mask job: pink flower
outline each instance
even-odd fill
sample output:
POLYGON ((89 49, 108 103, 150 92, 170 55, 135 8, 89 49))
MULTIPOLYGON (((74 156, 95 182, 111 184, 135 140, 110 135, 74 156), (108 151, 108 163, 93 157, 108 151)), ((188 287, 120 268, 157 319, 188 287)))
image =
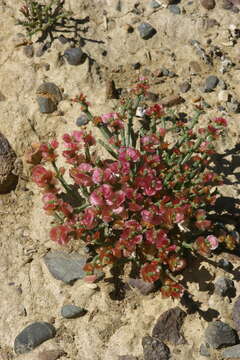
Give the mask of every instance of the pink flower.
POLYGON ((40 165, 36 165, 32 170, 32 178, 35 183, 40 187, 45 187, 52 183, 53 179, 53 172, 47 169, 40 165))
POLYGON ((217 118, 215 118, 214 121, 216 124, 226 127, 227 125, 227 120, 225 118, 219 117, 217 118))
POLYGON ((209 235, 208 237, 207 235, 206 242, 208 243, 209 247, 211 250, 215 250, 218 246, 219 244, 218 240, 215 236, 211 235, 209 235))
POLYGON ((64 245, 70 241, 71 236, 74 232, 72 227, 67 225, 59 225, 55 226, 51 229, 50 234, 51 239, 59 244, 64 245))
POLYGON ((104 174, 103 170, 99 168, 95 168, 93 171, 92 177, 92 181, 96 184, 100 184, 103 180, 103 176, 104 174))
POLYGON ((96 221, 95 223, 97 213, 96 209, 92 208, 88 208, 86 209, 85 210, 82 219, 81 218, 81 223, 89 230, 90 230, 96 226, 96 221))
POLYGON ((128 161, 137 162, 139 160, 141 155, 139 151, 133 148, 127 147, 121 147, 119 150, 119 161, 128 161))
POLYGON ((52 211, 57 209, 58 205, 58 199, 56 195, 52 193, 45 193, 42 198, 44 205, 43 209, 46 211, 51 213, 52 211))

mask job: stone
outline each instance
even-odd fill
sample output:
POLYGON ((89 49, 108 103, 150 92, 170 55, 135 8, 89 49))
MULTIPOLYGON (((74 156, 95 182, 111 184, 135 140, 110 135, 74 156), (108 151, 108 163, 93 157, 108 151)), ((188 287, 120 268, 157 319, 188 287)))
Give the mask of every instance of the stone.
POLYGON ((215 282, 214 285, 214 292, 218 295, 224 297, 233 295, 235 292, 235 288, 234 283, 231 279, 224 277, 218 277, 215 282))
POLYGON ((238 338, 235 330, 233 329, 227 324, 221 321, 217 320, 218 321, 211 322, 207 328, 204 333, 205 337, 206 344, 210 347, 214 349, 218 349, 236 344, 238 340, 238 338))
POLYGON ((133 69, 135 70, 139 70, 141 67, 141 63, 137 62, 137 63, 132 64, 133 69))
POLYGON ((239 360, 240 358, 240 344, 238 344, 236 345, 231 347, 225 348, 227 349, 222 350, 221 354, 223 359, 229 359, 234 360, 232 359, 237 359, 239 360))
POLYGON ((86 59, 86 54, 80 49, 82 48, 69 48, 64 51, 64 56, 66 59, 68 63, 68 64, 76 66, 84 63, 86 59))
POLYGON ((60 35, 58 38, 58 39, 61 44, 65 44, 69 42, 69 38, 68 40, 64 35, 60 35))
POLYGON ((47 350, 40 352, 38 355, 38 360, 56 360, 60 358, 62 356, 67 355, 67 353, 65 351, 61 350, 47 350))
POLYGON ((65 318, 70 319, 79 317, 85 315, 87 311, 84 309, 80 307, 70 304, 68 305, 64 305, 61 309, 61 315, 65 318))
POLYGON ((88 116, 84 113, 79 116, 81 117, 78 117, 76 121, 76 125, 80 127, 88 124, 89 120, 88 116))
POLYGON ((4 194, 9 192, 15 188, 17 184, 18 180, 18 176, 16 171, 17 157, 10 144, 6 138, 1 132, 0 135, 0 194, 4 194))
POLYGON ((183 344, 186 343, 185 339, 182 333, 181 332, 181 328, 184 320, 187 314, 182 310, 178 307, 174 307, 176 308, 172 308, 169 310, 164 312, 158 319, 154 327, 152 332, 152 336, 159 339, 159 340, 169 342, 175 345, 183 344))
POLYGON ((179 6, 175 5, 169 5, 168 8, 170 11, 172 13, 176 15, 177 15, 181 14, 181 10, 179 6))
POLYGON ((37 56, 35 57, 41 57, 44 53, 46 49, 45 48, 45 44, 41 44, 36 51, 35 55, 37 56))
POLYGON ((39 107, 39 111, 42 113, 52 113, 57 110, 57 105, 51 99, 44 97, 37 97, 37 102, 39 107))
POLYGON ((32 58, 34 54, 34 50, 33 45, 26 45, 25 47, 24 45, 23 51, 26 57, 31 58, 32 58))
POLYGON ((202 6, 203 7, 208 10, 210 10, 214 9, 216 5, 216 1, 214 0, 202 0, 200 1, 202 6))
POLYGON ((240 335, 240 295, 235 302, 233 306, 232 313, 232 318, 234 322, 235 328, 240 335))
POLYGON ((22 330, 21 333, 16 336, 14 343, 14 350, 16 354, 21 354, 29 352, 47 340, 48 340, 54 337, 56 333, 54 326, 46 322, 34 322, 22 330))
POLYGON ((182 82, 179 86, 180 91, 183 93, 185 93, 189 91, 191 87, 190 83, 187 81, 183 81, 185 82, 182 82))
POLYGON ((185 101, 180 95, 173 95, 166 97, 161 100, 160 102, 163 106, 167 107, 171 107, 182 103, 185 101))
POLYGON ((55 111, 56 111, 58 103, 62 100, 62 94, 59 88, 53 83, 49 82, 45 82, 39 86, 36 92, 37 96, 37 102, 39 106, 39 111, 42 113, 51 113, 55 111))
POLYGON ((225 259, 220 259, 218 263, 219 267, 220 267, 225 270, 227 271, 231 271, 233 268, 233 267, 232 263, 225 259))
POLYGON ((64 252, 58 251, 53 251, 48 253, 48 254, 44 256, 44 261, 49 270, 53 277, 66 283, 67 284, 71 284, 78 279, 81 279, 85 277, 85 272, 82 270, 86 262, 86 257, 82 256, 77 253, 73 253, 69 254, 64 252))
POLYGON ((200 355, 207 357, 210 357, 211 356, 208 346, 205 344, 201 344, 199 351, 200 355))
POLYGON ((152 283, 146 282, 141 279, 138 279, 130 278, 127 280, 127 284, 131 286, 129 287, 137 288, 142 295, 147 295, 155 290, 155 286, 154 283, 152 283))
POLYGON ((218 85, 219 81, 218 77, 214 75, 209 75, 211 76, 208 76, 205 82, 204 88, 204 92, 209 92, 213 91, 216 87, 218 85))
POLYGON ((150 336, 144 336, 142 340, 143 351, 144 355, 144 360, 168 360, 170 357, 170 351, 167 345, 166 345, 161 341, 158 339, 154 338, 150 336))
POLYGON ((151 0, 149 4, 150 8, 155 9, 159 8, 160 6, 161 8, 161 4, 159 4, 159 2, 155 0, 152 0, 152 2, 151 0))
POLYGON ((141 38, 145 40, 147 40, 153 37, 156 33, 157 32, 155 28, 154 28, 148 23, 142 23, 138 26, 138 30, 141 38))

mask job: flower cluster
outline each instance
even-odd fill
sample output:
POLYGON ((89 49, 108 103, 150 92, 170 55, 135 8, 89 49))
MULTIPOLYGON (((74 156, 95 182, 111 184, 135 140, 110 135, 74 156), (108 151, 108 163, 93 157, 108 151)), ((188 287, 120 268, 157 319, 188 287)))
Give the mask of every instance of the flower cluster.
MULTIPOLYGON (((66 244, 71 239, 78 239, 94 248, 94 257, 85 265, 85 270, 90 277, 94 274, 94 270, 119 262, 131 262, 138 266, 140 276, 146 281, 151 282, 160 281, 162 285, 161 291, 164 296, 180 297, 185 289, 177 281, 175 276, 187 266, 186 251, 195 251, 207 257, 218 245, 218 238, 213 235, 213 224, 207 217, 206 206, 214 204, 217 194, 212 191, 213 187, 221 183, 221 179, 206 167, 214 150, 214 141, 222 134, 227 122, 222 118, 213 119, 208 127, 195 130, 201 112, 188 121, 183 121, 176 115, 166 115, 161 104, 147 107, 141 127, 135 127, 137 120, 135 116, 137 108, 143 100, 148 87, 145 78, 131 92, 128 99, 121 100, 119 109, 115 112, 95 117, 89 111, 89 104, 82 94, 73 100, 80 103, 94 124, 105 138, 99 137, 99 142, 109 153, 109 158, 100 159, 94 149, 96 141, 92 134, 85 130, 63 135, 64 150, 62 154, 65 159, 71 180, 70 185, 64 178, 65 168, 57 168, 57 156, 58 142, 54 139, 48 144, 42 144, 37 150, 41 152, 41 159, 46 165, 36 165, 32 171, 32 179, 43 191, 44 210, 55 217, 56 223, 50 232, 51 239, 60 244, 66 244), (52 164, 52 170, 48 169, 47 164, 52 164), (169 143, 168 138, 176 139, 169 143)), ((32 159, 29 152, 28 159, 32 159)))

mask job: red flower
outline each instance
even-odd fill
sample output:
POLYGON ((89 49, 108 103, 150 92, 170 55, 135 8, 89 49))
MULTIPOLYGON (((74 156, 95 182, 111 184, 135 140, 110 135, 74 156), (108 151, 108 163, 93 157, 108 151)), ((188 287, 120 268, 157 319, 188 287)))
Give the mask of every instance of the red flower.
POLYGON ((183 295, 185 290, 184 289, 182 285, 170 279, 166 279, 168 280, 165 280, 164 284, 161 288, 161 292, 163 297, 181 298, 183 295))
POLYGON ((161 273, 161 268, 158 262, 156 261, 152 261, 151 263, 147 263, 142 266, 140 272, 141 275, 144 281, 149 282, 153 282, 157 281, 160 277, 161 273))
POLYGON ((69 242, 69 241, 71 237, 74 233, 74 229, 71 226, 67 225, 59 225, 55 226, 51 229, 50 234, 51 239, 61 245, 64 245, 69 242))
POLYGON ((48 170, 42 166, 40 165, 36 165, 32 170, 32 178, 35 183, 40 187, 46 187, 54 183, 54 175, 52 171, 48 170))

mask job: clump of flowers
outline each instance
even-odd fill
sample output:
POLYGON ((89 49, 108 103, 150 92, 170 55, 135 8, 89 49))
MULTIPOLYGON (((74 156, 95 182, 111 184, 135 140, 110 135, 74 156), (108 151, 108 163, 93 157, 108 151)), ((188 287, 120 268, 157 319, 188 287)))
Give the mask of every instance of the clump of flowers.
POLYGON ((182 120, 179 116, 167 114, 162 105, 158 104, 147 108, 142 119, 136 118, 136 110, 143 101, 149 87, 147 81, 143 79, 136 85, 127 98, 121 99, 119 109, 113 112, 99 116, 93 116, 89 110, 89 104, 82 94, 73 100, 79 103, 93 124, 98 128, 102 135, 98 141, 110 155, 105 158, 100 158, 95 149, 96 139, 88 130, 74 131, 70 134, 64 134, 62 138, 64 147, 62 154, 68 166, 59 168, 57 164, 58 141, 54 140, 36 147, 46 165, 36 165, 32 171, 33 181, 42 189, 44 209, 47 213, 54 216, 56 222, 50 232, 51 239, 60 244, 66 244, 72 239, 79 240, 94 249, 94 256, 85 266, 86 273, 91 277, 95 270, 119 263, 132 262, 139 269, 139 273, 143 280, 149 282, 159 281, 162 285, 161 290, 164 296, 181 297, 185 289, 176 279, 176 275, 187 266, 186 256, 187 250, 207 256, 218 247, 218 238, 213 235, 213 224, 207 217, 207 207, 215 202, 217 196, 216 185, 221 184, 221 178, 207 168, 214 150, 214 141, 222 135, 227 123, 224 118, 214 118, 206 128, 198 127, 199 112, 190 120, 182 120), (71 178, 71 184, 67 183, 64 177, 66 170, 71 178))

